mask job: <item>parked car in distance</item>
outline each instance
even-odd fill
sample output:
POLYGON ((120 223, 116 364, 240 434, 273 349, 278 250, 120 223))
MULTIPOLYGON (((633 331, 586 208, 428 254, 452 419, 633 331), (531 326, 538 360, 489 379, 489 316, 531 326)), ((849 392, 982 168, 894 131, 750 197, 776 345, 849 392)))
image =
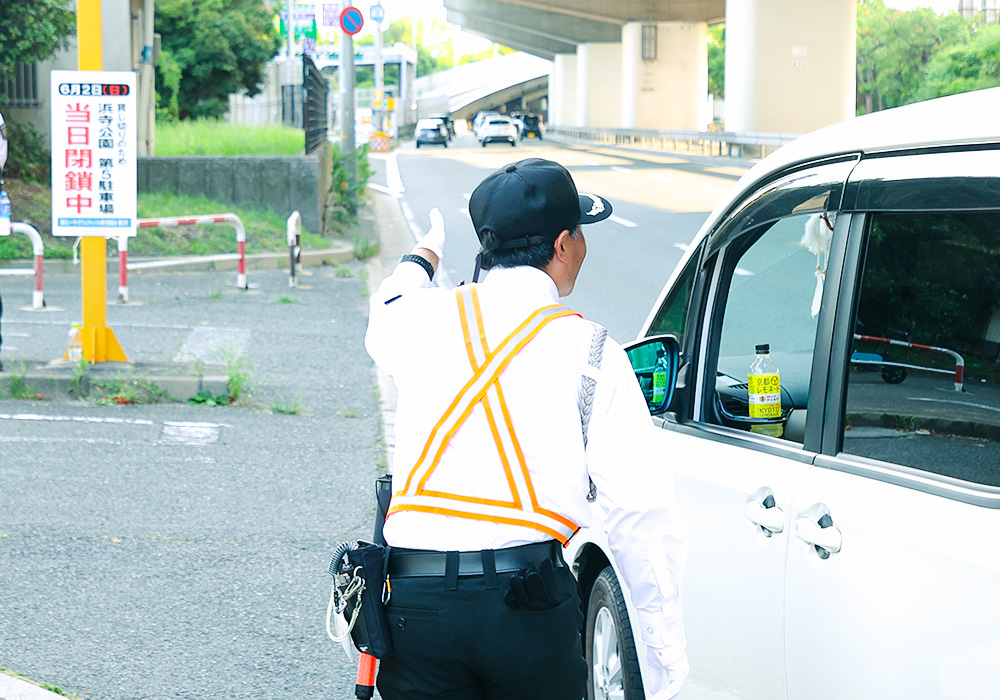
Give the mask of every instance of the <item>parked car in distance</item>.
POLYGON ((541 127, 540 119, 538 115, 531 113, 521 115, 521 126, 520 137, 523 139, 534 137, 540 140, 543 138, 541 127))
POLYGON ((440 120, 443 124, 450 140, 454 140, 456 133, 455 135, 454 121, 448 116, 443 115, 428 117, 430 119, 440 120))
POLYGON ((478 140, 482 140, 479 133, 481 128, 489 119, 502 116, 499 112, 492 110, 481 111, 476 114, 472 124, 472 130, 478 140))
POLYGON ((423 144, 437 144, 445 146, 447 149, 449 139, 446 125, 442 120, 426 118, 418 120, 415 129, 415 144, 418 149, 423 144))
POLYGON ((517 129, 509 117, 497 116, 488 119, 480 128, 478 133, 478 137, 483 147, 492 142, 508 142, 512 147, 517 145, 518 137, 518 133, 517 129))
MULTIPOLYGON (((1000 113, 1000 87, 877 112, 818 130, 778 150, 748 171, 704 223, 666 284, 639 334, 647 345, 627 348, 642 389, 651 401, 651 339, 671 335, 677 340, 671 370, 678 378, 668 405, 650 407, 664 467, 674 474, 675 494, 691 535, 682 591, 690 675, 680 696, 686 700, 851 700, 859 698, 958 699, 997 697, 1000 685, 1000 382, 1000 126, 987 115, 1000 113), (757 346, 767 344, 778 371, 780 412, 768 419, 751 410, 748 373, 757 346), (906 381, 890 381, 872 368, 903 367, 906 381)), ((608 547, 596 503, 592 525, 573 537, 565 553, 578 578, 584 603, 588 699, 645 699, 646 656, 631 603, 608 547)))

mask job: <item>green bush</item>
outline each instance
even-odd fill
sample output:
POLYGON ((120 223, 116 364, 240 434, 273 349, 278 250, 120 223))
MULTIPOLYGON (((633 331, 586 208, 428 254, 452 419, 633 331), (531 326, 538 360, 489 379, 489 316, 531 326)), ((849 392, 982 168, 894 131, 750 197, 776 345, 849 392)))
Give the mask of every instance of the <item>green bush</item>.
POLYGON ((9 148, 8 161, 4 170, 4 177, 16 178, 35 183, 48 183, 50 174, 51 151, 46 147, 44 139, 32 126, 9 121, 7 125, 9 148))
POLYGON ((348 154, 342 154, 338 145, 334 144, 331 148, 332 152, 332 167, 331 188, 328 194, 325 209, 325 216, 328 228, 333 222, 344 226, 354 220, 372 172, 368 158, 369 144, 363 144, 348 154), (357 174, 355 182, 351 183, 349 168, 353 159, 357 174))

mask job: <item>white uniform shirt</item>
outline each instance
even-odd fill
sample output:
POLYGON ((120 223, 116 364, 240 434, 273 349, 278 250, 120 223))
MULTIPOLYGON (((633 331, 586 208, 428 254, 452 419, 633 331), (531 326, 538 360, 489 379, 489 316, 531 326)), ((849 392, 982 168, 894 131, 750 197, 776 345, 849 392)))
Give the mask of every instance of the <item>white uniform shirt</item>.
MULTIPOLYGON (((683 640, 678 591, 686 552, 686 531, 677 509, 667 455, 659 451, 647 407, 625 352, 610 338, 605 342, 601 370, 595 370, 587 363, 596 324, 574 316, 552 321, 520 352, 500 376, 500 383, 540 506, 565 516, 580 526, 591 525, 591 507, 586 499, 591 479, 595 485, 612 553, 630 589, 633 603, 640 616, 640 633, 645 643, 657 647, 671 646, 683 640), (578 399, 584 372, 597 379, 586 450, 583 443, 578 399)), ((455 291, 432 287, 423 269, 415 263, 400 263, 371 298, 366 348, 377 364, 394 380, 397 390, 393 492, 401 491, 432 430, 472 373, 462 332, 455 291)), ((547 534, 520 526, 422 512, 400 511, 389 515, 383 532, 389 545, 410 548, 469 551, 495 549, 548 539, 547 534)), ((481 404, 452 438, 427 486, 437 491, 483 498, 510 498, 510 490, 481 404)), ((529 267, 492 270, 478 288, 486 338, 492 350, 536 309, 559 302, 557 287, 545 272, 529 267)))

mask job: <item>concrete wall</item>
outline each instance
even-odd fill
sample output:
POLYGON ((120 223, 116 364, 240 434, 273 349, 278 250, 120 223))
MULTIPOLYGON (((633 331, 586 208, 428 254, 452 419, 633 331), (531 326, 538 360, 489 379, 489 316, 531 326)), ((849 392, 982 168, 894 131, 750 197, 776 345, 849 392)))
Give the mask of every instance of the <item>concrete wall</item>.
MULTIPOLYGON (((138 188, 141 193, 166 189, 176 194, 207 197, 234 205, 255 209, 268 209, 286 218, 294 210, 300 211, 305 229, 318 233, 323 231, 323 212, 326 194, 330 189, 332 161, 331 151, 328 147, 308 156, 270 157, 217 157, 205 156, 140 158, 138 162, 138 188)), ((192 212, 162 212, 162 216, 181 216, 192 212)))
POLYGON ((557 54, 554 59, 549 79, 550 110, 549 108, 548 122, 554 125, 567 126, 576 126, 581 124, 576 110, 577 78, 577 54, 557 54))
POLYGON ((591 127, 606 127, 615 128, 621 126, 621 101, 622 45, 618 43, 590 43, 579 45, 577 53, 577 114, 579 125, 591 127))
POLYGON ((673 130, 705 130, 711 118, 708 113, 706 96, 708 92, 707 41, 707 23, 670 22, 657 24, 657 56, 655 60, 642 60, 642 23, 628 23, 622 29, 622 57, 621 96, 623 128, 673 130))
POLYGON ((855 115, 856 0, 827 0, 823 2, 802 2, 798 0, 726 0, 726 110, 725 123, 727 131, 803 133, 855 115))

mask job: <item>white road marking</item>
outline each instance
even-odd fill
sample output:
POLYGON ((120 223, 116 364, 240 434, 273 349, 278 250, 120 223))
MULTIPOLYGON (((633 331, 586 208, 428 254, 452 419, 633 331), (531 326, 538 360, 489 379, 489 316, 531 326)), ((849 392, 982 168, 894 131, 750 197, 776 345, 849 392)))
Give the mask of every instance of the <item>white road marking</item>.
POLYGON ((632 228, 637 227, 636 223, 613 214, 608 217, 609 220, 619 224, 625 227, 632 228))
POLYGON ((679 182, 677 178, 656 174, 651 174, 648 176, 652 179, 662 182, 670 184, 675 184, 679 182))
POLYGON ((996 412, 1000 412, 1000 408, 994 406, 953 400, 938 399, 930 397, 908 397, 908 400, 928 402, 953 404, 961 406, 970 407, 996 412))
POLYGON ((675 242, 674 247, 684 252, 686 252, 689 248, 688 244, 682 243, 676 243, 675 242))
POLYGON ((0 414, 0 420, 21 420, 28 421, 61 422, 101 423, 112 424, 153 425, 153 421, 145 419, 114 418, 108 417, 47 415, 37 414, 0 414))
POLYGON ((368 183, 368 187, 374 190, 398 199, 402 197, 402 193, 398 190, 393 189, 380 185, 376 183, 368 183))
POLYGON ((620 166, 611 166, 609 169, 612 171, 622 173, 631 173, 630 169, 620 166))
POLYGON ((215 443, 219 440, 221 430, 219 424, 197 422, 165 421, 158 444, 176 444, 192 446, 203 446, 215 443))
POLYGON ((726 188, 711 186, 705 186, 704 189, 705 191, 715 193, 722 194, 726 194, 730 192, 730 188, 726 188))

